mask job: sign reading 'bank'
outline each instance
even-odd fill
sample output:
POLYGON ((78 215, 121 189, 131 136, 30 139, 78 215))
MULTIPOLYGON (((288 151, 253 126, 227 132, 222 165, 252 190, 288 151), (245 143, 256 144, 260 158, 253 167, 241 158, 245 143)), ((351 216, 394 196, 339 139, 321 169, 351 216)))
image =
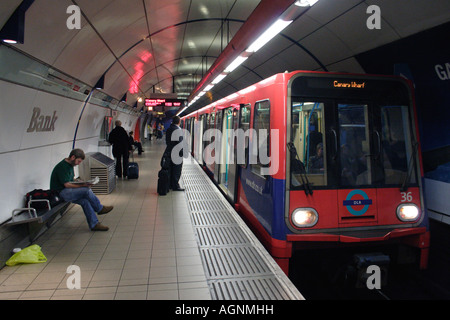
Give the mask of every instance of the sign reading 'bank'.
POLYGON ((53 115, 41 115, 41 109, 37 107, 33 108, 33 113, 27 131, 28 133, 33 132, 47 132, 54 131, 55 129, 55 123, 58 118, 56 115, 57 110, 53 112, 53 115))

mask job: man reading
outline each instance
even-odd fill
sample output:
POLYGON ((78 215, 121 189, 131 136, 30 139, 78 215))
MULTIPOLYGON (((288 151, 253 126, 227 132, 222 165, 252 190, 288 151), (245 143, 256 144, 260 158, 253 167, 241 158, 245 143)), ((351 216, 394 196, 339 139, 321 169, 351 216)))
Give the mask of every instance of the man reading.
POLYGON ((75 149, 70 152, 69 157, 64 159, 55 166, 52 172, 50 182, 50 189, 58 191, 61 198, 68 202, 72 202, 81 205, 85 214, 89 228, 93 231, 109 231, 108 227, 101 224, 98 220, 96 213, 99 215, 105 214, 109 212, 113 209, 113 206, 103 206, 100 201, 90 188, 91 184, 87 183, 74 183, 74 167, 80 164, 85 158, 85 154, 83 150, 79 149, 75 149))

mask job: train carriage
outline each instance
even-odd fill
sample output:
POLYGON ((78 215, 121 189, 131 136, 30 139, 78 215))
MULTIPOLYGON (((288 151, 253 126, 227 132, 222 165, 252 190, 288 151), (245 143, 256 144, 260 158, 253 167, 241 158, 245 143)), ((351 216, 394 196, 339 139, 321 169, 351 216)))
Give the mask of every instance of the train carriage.
POLYGON ((427 216, 423 202, 421 157, 413 93, 408 81, 397 77, 297 71, 273 76, 183 117, 183 125, 191 134, 189 141, 191 153, 252 228, 281 267, 287 273, 292 252, 319 244, 325 246, 366 245, 376 243, 402 243, 419 249, 421 269, 427 267, 429 240, 427 216))

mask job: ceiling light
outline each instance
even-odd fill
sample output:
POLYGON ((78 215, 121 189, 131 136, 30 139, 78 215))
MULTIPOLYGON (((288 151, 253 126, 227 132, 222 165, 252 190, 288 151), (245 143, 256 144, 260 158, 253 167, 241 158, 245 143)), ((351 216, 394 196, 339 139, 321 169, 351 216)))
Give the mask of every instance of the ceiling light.
POLYGON ((245 61, 249 58, 248 57, 240 56, 238 56, 225 70, 224 72, 229 73, 233 71, 240 65, 245 61))
POLYGON ((212 82, 213 85, 214 83, 214 85, 218 83, 224 79, 227 75, 228 74, 221 74, 215 78, 212 82))
POLYGON ((33 4, 34 0, 23 0, 25 1, 20 1, 21 3, 14 12, 9 18, 3 26, 0 31, 0 38, 3 42, 11 44, 24 43, 25 21, 25 14, 29 7, 33 4))
POLYGON ((289 24, 293 22, 293 20, 286 21, 281 19, 279 19, 260 36, 246 51, 247 52, 256 52, 261 48, 279 33, 286 28, 289 24))
POLYGON ((102 76, 97 82, 94 87, 96 89, 100 90, 104 89, 105 77, 105 75, 102 75, 102 76))
POLYGON ((188 47, 192 49, 195 49, 196 47, 195 42, 191 40, 188 40, 187 44, 188 42, 188 47))
POLYGON ((295 2, 296 7, 297 6, 304 7, 312 6, 317 2, 319 1, 317 0, 299 0, 295 2))

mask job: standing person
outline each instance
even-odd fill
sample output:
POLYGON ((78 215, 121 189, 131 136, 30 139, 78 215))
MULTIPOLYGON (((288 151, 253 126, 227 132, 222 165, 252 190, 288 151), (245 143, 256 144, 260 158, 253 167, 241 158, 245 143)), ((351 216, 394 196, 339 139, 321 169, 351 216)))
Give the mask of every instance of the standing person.
POLYGON ((155 139, 159 140, 157 139, 162 139, 163 135, 163 125, 160 123, 158 123, 157 128, 157 138, 155 139))
MULTIPOLYGON (((177 164, 174 163, 172 158, 170 159, 169 176, 169 187, 174 191, 184 191, 184 189, 180 188, 179 184, 179 180, 181 176, 183 163, 177 164)), ((183 138, 181 135, 178 141, 172 141, 172 136, 173 132, 177 130, 182 130, 179 126, 181 120, 179 116, 175 116, 172 120, 172 123, 166 132, 166 141, 167 147, 165 152, 171 153, 173 148, 180 143, 182 143, 183 138)), ((183 149, 181 149, 179 156, 183 158, 183 149)))
POLYGON ((85 154, 83 150, 79 149, 75 149, 70 152, 69 157, 62 160, 53 169, 50 180, 50 189, 58 191, 61 198, 66 201, 75 203, 82 206, 89 228, 93 231, 109 231, 108 227, 101 224, 98 220, 96 212, 100 215, 106 214, 112 210, 114 206, 103 206, 90 188, 90 184, 86 183, 74 183, 74 167, 80 164, 85 158, 85 154))
POLYGON ((127 170, 129 155, 129 151, 133 149, 130 143, 128 135, 124 128, 120 125, 122 125, 121 121, 117 120, 115 122, 115 128, 110 132, 108 141, 113 145, 112 153, 115 159, 116 157, 116 174, 120 179, 122 176, 127 177, 127 170))

